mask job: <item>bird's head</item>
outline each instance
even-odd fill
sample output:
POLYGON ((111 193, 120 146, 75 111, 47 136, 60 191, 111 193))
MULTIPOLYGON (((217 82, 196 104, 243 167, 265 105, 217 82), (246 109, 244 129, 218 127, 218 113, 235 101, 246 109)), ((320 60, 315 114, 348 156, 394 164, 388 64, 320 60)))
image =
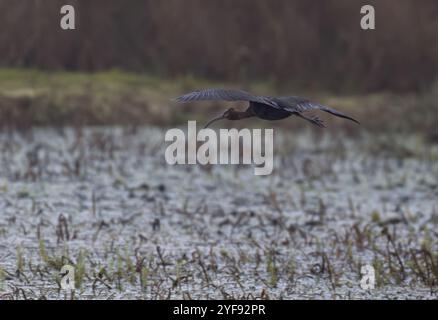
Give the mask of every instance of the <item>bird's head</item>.
POLYGON ((230 108, 228 109, 223 113, 222 118, 225 119, 232 120, 234 113, 234 108, 230 108))
POLYGON ((207 128, 208 128, 208 126, 217 121, 224 119, 233 120, 234 118, 235 112, 234 108, 230 108, 226 110, 222 115, 211 120, 205 125, 204 129, 207 128))

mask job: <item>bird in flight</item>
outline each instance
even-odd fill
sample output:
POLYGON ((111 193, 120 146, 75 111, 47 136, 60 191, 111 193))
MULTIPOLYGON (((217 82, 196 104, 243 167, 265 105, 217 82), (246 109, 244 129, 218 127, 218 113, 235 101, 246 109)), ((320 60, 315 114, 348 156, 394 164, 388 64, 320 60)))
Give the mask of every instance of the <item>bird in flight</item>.
POLYGON ((308 115, 307 112, 314 110, 320 110, 342 118, 348 119, 358 124, 360 123, 351 117, 341 112, 329 107, 316 103, 314 103, 304 98, 293 96, 278 97, 260 96, 256 96, 241 90, 225 89, 206 89, 194 91, 173 99, 177 102, 182 103, 186 103, 194 101, 244 101, 249 102, 248 108, 244 111, 238 111, 232 108, 227 109, 222 115, 209 121, 204 128, 221 119, 235 120, 239 120, 252 117, 257 117, 266 120, 278 120, 286 118, 292 115, 297 116, 306 120, 319 127, 325 127, 323 121, 315 115, 308 115))

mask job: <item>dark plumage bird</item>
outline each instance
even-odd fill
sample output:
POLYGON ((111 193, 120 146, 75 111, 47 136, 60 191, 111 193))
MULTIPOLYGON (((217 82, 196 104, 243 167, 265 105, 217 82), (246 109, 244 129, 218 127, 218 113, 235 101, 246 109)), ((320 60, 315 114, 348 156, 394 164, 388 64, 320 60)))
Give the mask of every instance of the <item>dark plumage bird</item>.
POLYGON ((178 102, 185 103, 195 101, 204 101, 208 100, 213 101, 245 101, 249 102, 249 107, 244 111, 237 111, 233 108, 229 108, 219 117, 213 119, 207 123, 205 127, 207 127, 214 122, 222 119, 235 120, 239 120, 251 117, 256 117, 267 120, 279 120, 294 115, 304 119, 320 127, 325 127, 323 121, 314 115, 306 115, 306 111, 319 110, 324 111, 336 116, 350 120, 359 124, 358 121, 334 109, 296 96, 278 97, 256 96, 241 90, 221 89, 206 89, 192 92, 179 97, 174 100, 178 102))

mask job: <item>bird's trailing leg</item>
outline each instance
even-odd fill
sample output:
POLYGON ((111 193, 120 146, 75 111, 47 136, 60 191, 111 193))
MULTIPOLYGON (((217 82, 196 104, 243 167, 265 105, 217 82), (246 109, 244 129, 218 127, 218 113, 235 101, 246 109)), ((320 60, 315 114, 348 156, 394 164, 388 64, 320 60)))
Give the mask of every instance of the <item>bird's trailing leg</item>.
POLYGON ((307 116, 301 113, 296 113, 295 115, 304 119, 319 127, 324 128, 325 128, 324 122, 318 117, 315 115, 311 115, 307 116))

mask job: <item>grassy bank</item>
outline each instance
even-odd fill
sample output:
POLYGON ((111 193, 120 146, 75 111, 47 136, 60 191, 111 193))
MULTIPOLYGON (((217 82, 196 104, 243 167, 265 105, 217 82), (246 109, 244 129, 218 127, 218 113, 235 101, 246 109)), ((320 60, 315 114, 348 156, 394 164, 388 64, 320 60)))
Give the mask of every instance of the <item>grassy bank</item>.
MULTIPOLYGON (((205 87, 230 87, 243 88, 259 94, 276 95, 286 94, 303 95, 344 111, 361 120, 362 124, 361 129, 372 131, 399 131, 424 133, 433 139, 438 133, 434 127, 438 120, 438 107, 436 102, 438 95, 438 85, 432 86, 430 90, 422 94, 410 94, 398 95, 384 92, 369 95, 353 96, 336 96, 331 93, 295 91, 293 87, 287 92, 279 92, 271 82, 242 84, 234 83, 218 83, 189 76, 170 79, 165 79, 143 74, 129 73, 115 70, 93 73, 61 72, 51 72, 23 69, 0 69, 0 126, 11 128, 28 128, 32 126, 61 125, 105 125, 110 124, 133 125, 152 124, 160 126, 178 125, 189 119, 204 120, 221 111, 226 105, 219 103, 207 103, 200 105, 175 106, 170 99, 184 92, 205 87)), ((303 127, 308 124, 294 120, 278 122, 278 126, 296 128, 303 127)), ((342 124, 348 131, 350 124, 338 119, 326 118, 329 126, 338 128, 342 124)), ((272 125, 269 123, 256 121, 257 125, 272 125)), ((251 121, 244 124, 251 125, 251 121)))

